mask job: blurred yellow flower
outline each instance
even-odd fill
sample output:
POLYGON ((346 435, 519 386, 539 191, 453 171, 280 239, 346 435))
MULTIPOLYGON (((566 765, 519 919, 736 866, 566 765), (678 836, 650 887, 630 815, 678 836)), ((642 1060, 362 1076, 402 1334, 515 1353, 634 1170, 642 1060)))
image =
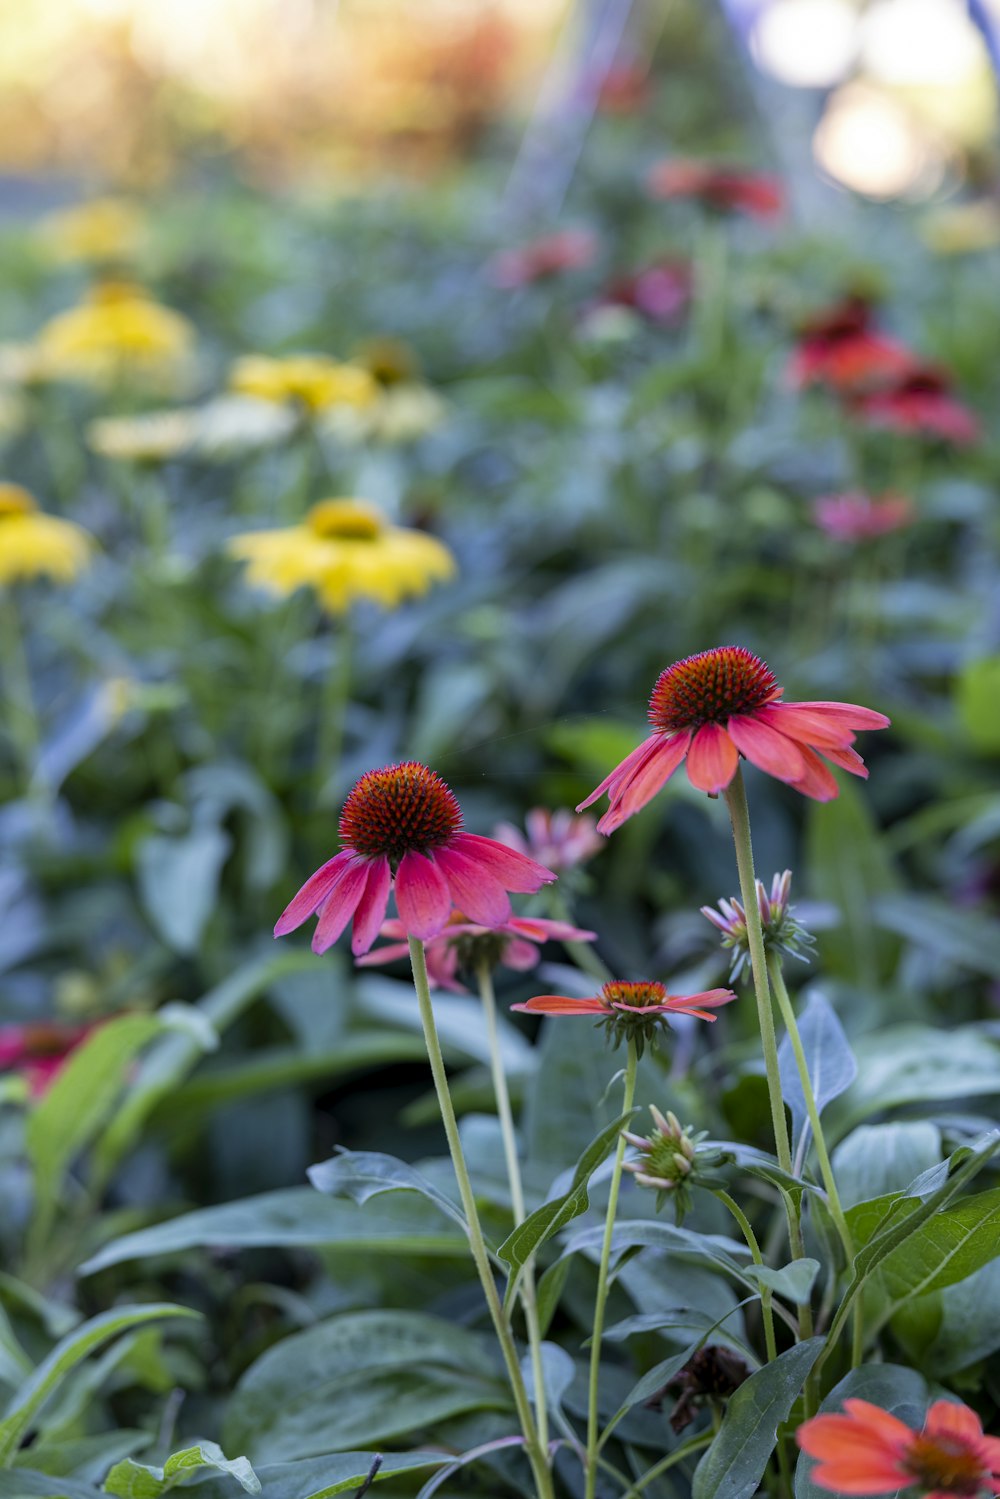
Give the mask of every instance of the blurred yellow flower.
POLYGON ((936 253, 942 255, 974 253, 992 248, 1000 244, 1000 203, 992 199, 984 198, 940 208, 923 219, 922 232, 925 242, 936 253))
POLYGON ((293 403, 314 414, 338 406, 363 407, 375 401, 378 395, 378 384, 369 371, 357 365, 339 362, 325 355, 302 354, 274 358, 261 355, 248 355, 236 361, 230 375, 230 388, 239 393, 278 403, 293 403))
POLYGON ((291 436, 297 421, 292 411, 258 399, 233 393, 209 401, 200 406, 153 411, 131 416, 98 418, 87 427, 87 440, 92 449, 108 458, 124 461, 158 463, 175 457, 220 458, 273 445, 291 436))
POLYGON ((42 373, 46 378, 79 380, 90 383, 104 383, 135 377, 157 381, 176 377, 193 349, 194 328, 184 317, 150 298, 143 289, 128 281, 99 282, 86 302, 57 316, 43 328, 34 345, 40 357, 42 373))
POLYGON ((387 444, 404 443, 416 440, 439 428, 447 419, 449 406, 431 387, 414 381, 406 381, 384 387, 371 405, 358 408, 336 408, 324 414, 322 425, 333 435, 345 442, 371 440, 387 444))
POLYGON ((120 199, 104 198, 95 200, 47 217, 41 227, 42 240, 53 259, 62 263, 85 262, 122 262, 132 259, 141 247, 145 232, 145 218, 136 207, 120 199))
POLYGON ((73 523, 41 513, 30 493, 18 485, 0 482, 0 585, 38 576, 45 575, 59 581, 70 581, 88 564, 92 544, 89 534, 73 523))
POLYGON ((377 507, 357 499, 327 499, 312 507, 300 525, 284 529, 241 534, 229 543, 229 554, 248 563, 247 580, 277 595, 286 596, 303 586, 312 588, 328 613, 343 613, 358 599, 368 599, 392 610, 407 597, 424 594, 434 582, 446 580, 455 574, 455 559, 443 543, 421 531, 389 525, 377 507))

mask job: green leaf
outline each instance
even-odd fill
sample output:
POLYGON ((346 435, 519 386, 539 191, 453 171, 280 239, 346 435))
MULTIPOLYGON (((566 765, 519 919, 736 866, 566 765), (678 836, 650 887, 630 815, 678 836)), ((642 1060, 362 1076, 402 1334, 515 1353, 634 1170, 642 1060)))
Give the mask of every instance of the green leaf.
MULTIPOLYGON (((61 1476, 71 1475, 80 1481, 98 1483, 113 1464, 150 1446, 154 1439, 151 1434, 140 1429, 119 1427, 92 1435, 49 1438, 42 1436, 20 1451, 15 1461, 15 1469, 23 1466, 35 1471, 61 1476)), ((68 1408, 61 1402, 54 1414, 55 1422, 61 1423, 68 1408)), ((73 1414, 69 1412, 69 1422, 73 1425, 73 1414)), ((46 1420, 52 1419, 47 1412, 46 1420)))
MULTIPOLYGON (((844 1400, 850 1398, 862 1399, 887 1411, 915 1429, 921 1428, 929 1397, 926 1383, 915 1370, 892 1364, 870 1364, 851 1370, 829 1393, 820 1406, 820 1413, 842 1412, 844 1400)), ((830 1490, 813 1484, 810 1476, 816 1461, 803 1452, 799 1455, 795 1476, 794 1499, 829 1499, 830 1490)))
MULTIPOLYGON (((721 1235, 702 1234, 667 1223, 653 1220, 621 1220, 615 1224, 612 1236, 612 1255, 619 1254, 636 1248, 648 1246, 668 1250, 701 1266, 711 1265, 733 1277, 754 1291, 756 1287, 747 1277, 745 1265, 741 1265, 735 1256, 745 1256, 750 1253, 745 1245, 721 1235)), ((604 1225, 593 1225, 572 1235, 563 1251, 563 1257, 580 1253, 599 1254, 604 1234, 604 1225)))
POLYGON ((956 701, 960 720, 974 748, 981 753, 988 754, 1000 751, 1000 720, 997 713, 997 704, 1000 699, 1000 654, 966 662, 959 673, 956 685, 956 701))
POLYGON ((907 1237, 900 1246, 881 1260, 880 1280, 895 1309, 909 1299, 923 1296, 961 1281, 1000 1255, 1000 1187, 973 1196, 937 1213, 907 1237))
POLYGON ((942 1146, 940 1129, 928 1120, 881 1123, 857 1128, 838 1145, 832 1155, 832 1164, 843 1207, 847 1209, 866 1201, 903 1191, 910 1182, 923 1171, 940 1162, 942 1146))
POLYGON ((12 1386, 17 1386, 26 1375, 30 1374, 34 1365, 18 1341, 5 1310, 0 1303, 0 1382, 12 1386))
POLYGON ((877 897, 894 893, 899 883, 865 799, 851 783, 842 779, 838 799, 824 804, 809 805, 806 832, 807 885, 812 898, 832 903, 842 914, 841 925, 818 936, 823 972, 865 988, 874 988, 891 973, 896 945, 875 929, 871 909, 877 897))
POLYGON ((748 1499, 756 1493, 774 1447, 779 1426, 788 1419, 794 1404, 824 1345, 824 1338, 812 1338, 789 1349, 750 1376, 731 1397, 719 1431, 699 1463, 694 1476, 692 1499, 748 1499))
POLYGON ((166 1318, 199 1316, 195 1311, 168 1303, 153 1303, 145 1306, 123 1306, 97 1316, 65 1336, 22 1385, 0 1421, 0 1467, 10 1467, 18 1449, 42 1406, 83 1359, 120 1333, 145 1323, 166 1318))
MULTIPOLYGON (((836 1012, 820 992, 813 990, 797 1023, 817 1110, 821 1114, 826 1105, 845 1091, 857 1076, 857 1062, 836 1012)), ((794 1153, 804 1161, 804 1153, 811 1131, 805 1097, 790 1039, 785 1035, 779 1048, 779 1069, 784 1099, 792 1115, 794 1153)))
POLYGON ((459 1207, 412 1166, 390 1155, 377 1152, 356 1152, 342 1149, 332 1159, 309 1168, 307 1173, 312 1184, 317 1190, 331 1196, 348 1198, 359 1205, 380 1194, 400 1190, 417 1192, 465 1230, 466 1221, 459 1207))
POLYGON ((154 929, 168 947, 181 954, 190 955, 197 951, 203 930, 215 907, 221 871, 231 849, 231 838, 218 824, 208 819, 193 824, 189 831, 177 837, 151 833, 138 848, 136 869, 140 901, 154 929))
POLYGON ((264 1246, 306 1248, 342 1248, 354 1251, 456 1256, 462 1258, 468 1254, 467 1236, 443 1226, 439 1212, 414 1196, 391 1198, 362 1206, 343 1201, 331 1201, 309 1187, 285 1189, 189 1213, 159 1225, 123 1236, 103 1247, 78 1270, 81 1275, 91 1274, 124 1261, 206 1247, 247 1248, 264 1246))
POLYGON ((879 898, 873 905, 874 918, 884 928, 908 939, 920 950, 928 951, 954 965, 1000 980, 1000 932, 994 919, 973 911, 968 911, 946 901, 925 895, 895 894, 879 898))
POLYGON ((811 1290, 820 1269, 819 1261, 809 1258, 803 1258, 792 1262, 779 1269, 774 1269, 767 1266, 747 1265, 744 1270, 745 1276, 797 1305, 804 1305, 809 1302, 811 1290))
POLYGON ((933 1372, 935 1378, 944 1378, 996 1352, 1000 1347, 1000 1259, 995 1259, 962 1280, 927 1298, 937 1305, 937 1326, 925 1356, 927 1368, 933 1372))
MULTIPOLYGON (((258 1471, 265 1499, 331 1499, 335 1495, 356 1491, 369 1474, 376 1454, 372 1452, 339 1452, 292 1462, 261 1466, 258 1471)), ((438 1468, 451 1461, 450 1455, 437 1452, 383 1453, 382 1462, 373 1482, 379 1483, 401 1473, 428 1468, 438 1468)), ((232 1499, 232 1486, 223 1480, 207 1480, 197 1486, 197 1499, 232 1499)), ((8 1498, 0 1489, 0 1499, 8 1498)))
POLYGON ((28 1469, 17 1468, 12 1470, 0 1470, 0 1499, 105 1499, 103 1491, 82 1482, 63 1476, 55 1477, 49 1474, 28 1469))
POLYGON ((967 1098, 1000 1092, 1000 1047, 984 1027, 969 1024, 946 1031, 927 1026, 907 1025, 890 1028, 858 1041, 856 1048, 859 1070, 855 1083, 830 1112, 833 1134, 843 1134, 868 1117, 905 1104, 967 1098))
POLYGON ((119 1499, 155 1499, 182 1484, 192 1475, 214 1470, 229 1476, 248 1494, 261 1494, 261 1484, 246 1457, 227 1459, 219 1445, 205 1441, 171 1454, 162 1468, 144 1465, 127 1458, 113 1467, 105 1480, 105 1491, 119 1499))

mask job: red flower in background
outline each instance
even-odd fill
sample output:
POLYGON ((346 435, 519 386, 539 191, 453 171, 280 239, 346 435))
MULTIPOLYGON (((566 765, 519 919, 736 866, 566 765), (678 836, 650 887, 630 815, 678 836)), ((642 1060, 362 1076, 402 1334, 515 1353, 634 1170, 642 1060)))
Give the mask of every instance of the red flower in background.
POLYGON ((596 256, 598 245, 596 236, 588 230, 564 230, 536 240, 524 246, 499 252, 489 262, 489 273, 494 284, 505 289, 515 289, 568 270, 582 268, 592 263, 596 256))
POLYGON ((733 168, 696 160, 673 158, 655 164, 647 176, 647 187, 653 197, 666 199, 693 198, 710 208, 723 212, 738 212, 764 219, 777 217, 784 211, 784 192, 780 180, 773 175, 733 168))
POLYGON ((902 343, 883 334, 873 327, 873 310, 871 302, 852 294, 826 312, 807 322, 800 329, 797 346, 791 358, 788 371, 789 380, 796 388, 825 383, 840 391, 863 390, 910 371, 916 365, 916 357, 902 343))
POLYGON ((430 939, 443 930, 455 905, 485 927, 500 927, 512 919, 508 891, 533 893, 557 876, 525 856, 493 840, 463 832, 461 811, 453 793, 441 778, 420 763, 411 761, 368 772, 359 780, 346 800, 338 827, 343 848, 307 881, 283 912, 274 929, 276 937, 287 934, 318 913, 312 948, 319 954, 333 945, 353 917, 352 951, 357 956, 368 951, 381 928, 392 887, 403 931, 418 939, 430 939))
POLYGON ((978 440, 980 431, 978 421, 968 408, 952 395, 950 381, 944 372, 931 366, 914 364, 885 386, 853 398, 852 407, 870 425, 905 433, 912 433, 941 439, 957 446, 966 446, 978 440))
POLYGON ((618 116, 632 115, 640 111, 648 101, 650 93, 648 70, 633 62, 621 62, 613 65, 600 82, 597 99, 597 107, 601 113, 618 116))
POLYGON ((984 1435, 979 1417, 965 1405, 941 1400, 930 1405, 922 1431, 917 1432, 886 1411, 861 1399, 844 1400, 844 1413, 821 1414, 803 1423, 795 1434, 800 1448, 820 1461, 809 1476, 814 1484, 843 1495, 890 1495, 900 1489, 914 1490, 921 1499, 950 1499, 1000 1493, 1000 1441, 984 1435))
POLYGON ((499 842, 528 856, 557 873, 586 862, 604 847, 604 840, 596 831, 596 820, 589 816, 576 814, 568 809, 549 810, 544 808, 533 808, 525 816, 525 832, 506 822, 498 824, 493 831, 499 842))
POLYGON ((858 492, 819 497, 813 503, 813 517, 817 526, 833 539, 849 543, 875 538, 906 527, 911 524, 914 514, 912 503, 905 495, 890 494, 874 497, 858 492))
POLYGON ((665 325, 677 322, 689 307, 693 290, 693 273, 691 265, 684 261, 665 259, 640 269, 631 274, 616 278, 608 284, 598 302, 599 307, 623 307, 631 309, 654 323, 665 325))
MULTIPOLYGON (((454 911, 440 934, 428 941, 425 948, 428 977, 432 988, 437 987, 459 994, 470 992, 456 978, 462 967, 475 967, 479 953, 486 955, 491 967, 497 964, 517 972, 530 971, 539 961, 539 946, 548 941, 593 941, 597 933, 576 928, 565 922, 541 918, 513 917, 501 926, 487 927, 469 922, 460 912, 454 911)), ((371 951, 357 960, 358 966, 377 966, 408 957, 409 951, 403 922, 391 919, 382 924, 379 935, 389 939, 389 945, 371 951)))
POLYGON ((59 1021, 0 1026, 0 1073, 15 1072, 24 1077, 32 1096, 39 1097, 47 1091, 72 1053, 94 1029, 94 1025, 69 1025, 59 1021))

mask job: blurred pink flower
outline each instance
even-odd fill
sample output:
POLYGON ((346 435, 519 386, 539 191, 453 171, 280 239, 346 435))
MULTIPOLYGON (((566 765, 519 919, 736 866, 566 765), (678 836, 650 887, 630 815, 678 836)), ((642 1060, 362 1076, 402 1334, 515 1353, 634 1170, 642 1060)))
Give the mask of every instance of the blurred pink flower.
POLYGON ((951 394, 950 381, 944 372, 927 365, 915 364, 908 370, 904 370, 896 380, 882 388, 861 395, 852 402, 853 409, 870 425, 901 432, 936 437, 960 447, 976 442, 980 434, 979 424, 973 413, 951 394))
POLYGON ((906 527, 912 523, 914 516, 912 503, 905 495, 885 494, 875 498, 859 491, 817 498, 813 503, 813 517, 817 526, 833 539, 849 543, 877 537, 906 527))
POLYGON ((784 208, 784 192, 780 180, 773 175, 691 159, 673 158, 658 162, 648 173, 647 184, 651 196, 659 198, 694 198, 706 206, 721 211, 736 211, 760 218, 772 218, 780 215, 784 208))
POLYGON ((916 365, 916 357, 905 345, 873 328, 873 308, 868 300, 857 295, 850 295, 826 311, 807 321, 800 327, 797 344, 788 367, 788 381, 797 388, 823 383, 843 393, 864 390, 898 378, 916 365))
POLYGON ((596 236, 589 230, 564 230, 538 239, 526 245, 498 252, 489 263, 490 277, 494 284, 505 289, 515 289, 568 270, 581 268, 591 264, 596 256, 598 246, 596 236))
POLYGON ((651 264, 630 274, 612 280, 597 301, 596 307, 626 307, 645 317, 651 322, 663 325, 674 323, 683 315, 690 303, 693 289, 693 273, 690 262, 665 259, 651 264))
POLYGON ((494 827, 494 836, 503 844, 534 859, 553 871, 561 872, 587 861, 604 847, 604 840, 597 832, 595 819, 587 815, 579 815, 567 809, 551 810, 534 807, 525 817, 526 836, 514 825, 504 822, 494 827))
POLYGON ((0 1026, 0 1072, 15 1072, 23 1076, 33 1097, 41 1097, 52 1084, 72 1053, 94 1029, 94 1025, 69 1025, 55 1020, 0 1026))
MULTIPOLYGON (((479 953, 487 955, 491 967, 499 965, 515 971, 530 971, 539 961, 539 946, 548 941, 592 941, 597 936, 594 932, 576 928, 565 922, 539 918, 513 917, 501 926, 491 928, 469 922, 460 912, 454 911, 444 929, 425 946, 428 976, 431 986, 462 994, 470 992, 455 977, 461 968, 475 967, 479 953)), ((379 935, 389 939, 389 945, 371 951, 357 959, 358 966, 376 966, 407 958, 409 952, 405 929, 400 921, 391 919, 382 924, 379 935)))

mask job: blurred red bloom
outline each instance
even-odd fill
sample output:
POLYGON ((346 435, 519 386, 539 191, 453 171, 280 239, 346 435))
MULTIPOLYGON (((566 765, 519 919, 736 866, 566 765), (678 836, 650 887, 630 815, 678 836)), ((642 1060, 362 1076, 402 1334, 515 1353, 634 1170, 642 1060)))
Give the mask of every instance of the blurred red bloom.
POLYGON ((821 1414, 801 1424, 795 1436, 802 1451, 821 1460, 810 1475, 813 1484, 843 1495, 882 1495, 913 1488, 918 1499, 950 1499, 1000 1493, 1000 1440, 985 1436, 978 1415, 965 1405, 941 1400, 930 1405, 922 1431, 917 1432, 886 1411, 861 1399, 844 1400, 844 1413, 821 1414))
POLYGON ((494 836, 502 843, 532 858, 555 872, 561 872, 587 861, 605 845, 603 839, 596 831, 595 819, 585 815, 578 815, 567 809, 552 811, 542 808, 532 808, 525 817, 526 834, 509 823, 498 824, 494 829, 494 836))
POLYGON ((901 343, 877 331, 872 325, 873 311, 871 303, 859 296, 853 295, 803 325, 788 370, 789 381, 798 388, 814 384, 827 384, 841 391, 863 390, 909 372, 916 364, 916 357, 901 343))
MULTIPOLYGON (((456 977, 462 967, 475 966, 478 952, 488 954, 491 967, 498 964, 514 971, 530 971, 539 961, 539 946, 548 941, 593 941, 597 933, 576 928, 565 922, 540 918, 513 917, 501 926, 487 927, 469 922, 459 911, 453 911, 443 931, 427 942, 425 950, 430 985, 463 995, 469 991, 456 977)), ((379 935, 389 939, 389 945, 371 951, 357 960, 359 966, 377 966, 408 957, 409 950, 403 923, 391 918, 382 924, 379 935)))
POLYGON ((278 938, 318 913, 312 948, 319 954, 333 945, 353 917, 352 951, 357 956, 368 951, 380 930, 392 887, 404 933, 419 939, 433 938, 444 928, 454 905, 460 907, 473 920, 488 927, 500 927, 512 919, 508 891, 532 893, 557 877, 550 870, 496 841, 463 832, 461 811, 453 793, 442 779, 420 763, 411 761, 368 772, 359 780, 346 800, 338 827, 343 849, 310 877, 284 911, 273 930, 278 938))
POLYGON ((741 756, 813 799, 824 801, 838 797, 837 783, 819 755, 852 774, 868 777, 862 759, 851 747, 857 729, 885 728, 890 723, 885 715, 857 705, 823 701, 786 704, 780 701, 783 690, 766 664, 746 649, 727 645, 684 658, 661 673, 651 694, 648 715, 654 730, 576 809, 585 809, 606 792, 610 807, 598 823, 598 831, 610 834, 651 800, 685 759, 690 783, 713 796, 725 789, 735 776, 741 756))
POLYGON ((600 112, 611 115, 622 116, 636 114, 647 102, 651 91, 647 69, 633 62, 621 62, 613 65, 605 75, 599 86, 597 105, 600 112))
POLYGON ((659 198, 694 198, 706 206, 722 212, 740 212, 759 218, 772 218, 782 214, 784 207, 784 195, 781 182, 776 176, 695 160, 674 158, 658 162, 648 173, 647 184, 651 196, 659 198))
POLYGON ((969 445, 977 440, 980 432, 979 423, 973 414, 950 393, 950 383, 945 373, 928 365, 915 365, 885 387, 862 394, 852 401, 852 407, 871 425, 897 431, 939 438, 958 446, 969 445))
POLYGON ((94 1029, 94 1025, 69 1025, 59 1021, 0 1026, 0 1072, 15 1072, 25 1077, 31 1096, 38 1097, 47 1091, 72 1053, 94 1029))
POLYGON ((640 314, 652 322, 665 325, 676 322, 685 312, 690 303, 693 291, 693 270, 688 262, 665 259, 613 280, 608 284, 597 303, 599 307, 626 307, 640 314))
POLYGON ((514 289, 568 270, 582 268, 592 263, 597 253, 598 244, 595 234, 586 230, 565 230, 536 240, 527 245, 498 252, 489 263, 489 273, 494 284, 505 289, 514 289))
POLYGON ((646 1018, 665 1018, 675 1014, 685 1014, 713 1022, 718 1018, 707 1011, 733 1001, 736 997, 732 990, 720 988, 685 996, 670 996, 663 984, 656 981, 612 981, 605 984, 598 995, 583 998, 559 995, 541 995, 523 1003, 512 1005, 511 1010, 532 1014, 563 1015, 588 1015, 612 1019, 622 1016, 636 1015, 646 1018))
POLYGON ((813 517, 817 526, 833 539, 849 543, 877 537, 907 527, 914 518, 912 502, 904 495, 886 494, 875 498, 859 491, 817 498, 813 503, 813 517))

